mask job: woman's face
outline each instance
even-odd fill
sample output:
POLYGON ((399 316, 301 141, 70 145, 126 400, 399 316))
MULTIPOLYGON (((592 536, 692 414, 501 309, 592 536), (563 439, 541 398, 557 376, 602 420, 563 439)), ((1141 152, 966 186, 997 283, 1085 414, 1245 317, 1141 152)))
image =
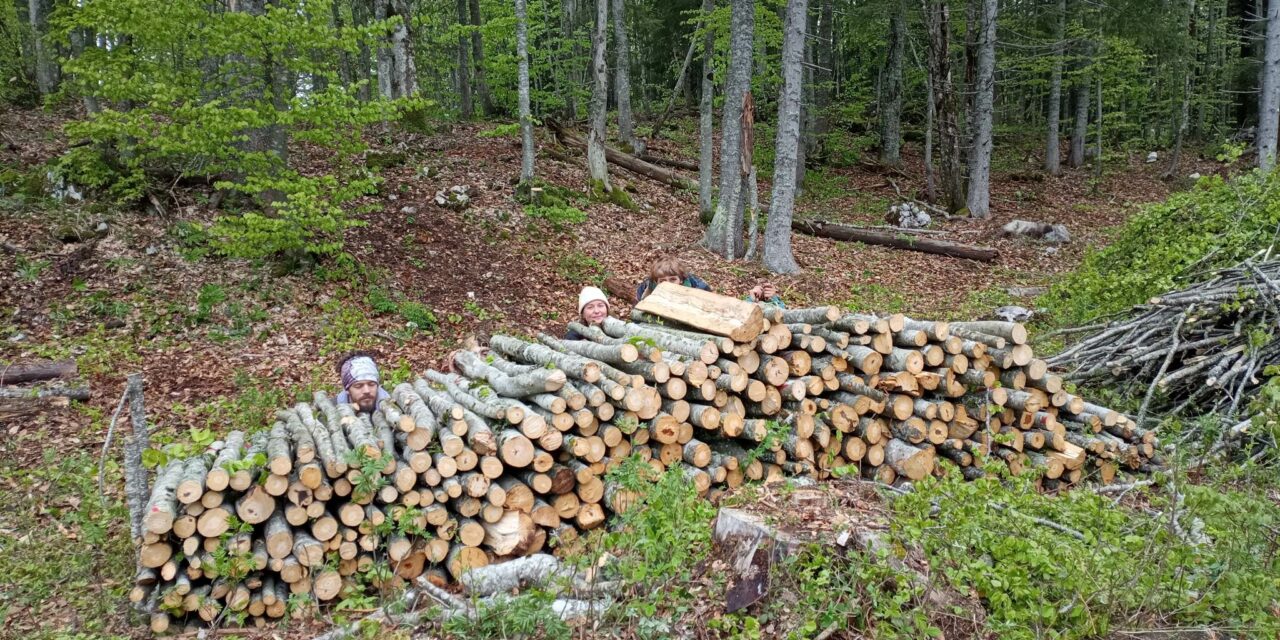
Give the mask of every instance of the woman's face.
POLYGON ((592 325, 600 324, 604 320, 608 313, 607 303, 597 300, 588 303, 583 309, 581 314, 583 319, 587 324, 592 325))

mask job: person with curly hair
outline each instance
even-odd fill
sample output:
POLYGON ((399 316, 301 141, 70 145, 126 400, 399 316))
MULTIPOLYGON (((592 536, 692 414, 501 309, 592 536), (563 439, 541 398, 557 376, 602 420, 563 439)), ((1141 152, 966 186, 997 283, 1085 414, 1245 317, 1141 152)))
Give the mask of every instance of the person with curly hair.
POLYGON ((355 404, 361 413, 371 413, 380 401, 390 397, 388 392, 380 386, 380 373, 373 359, 373 354, 362 351, 354 351, 343 355, 338 361, 337 366, 343 389, 336 398, 338 404, 355 404))

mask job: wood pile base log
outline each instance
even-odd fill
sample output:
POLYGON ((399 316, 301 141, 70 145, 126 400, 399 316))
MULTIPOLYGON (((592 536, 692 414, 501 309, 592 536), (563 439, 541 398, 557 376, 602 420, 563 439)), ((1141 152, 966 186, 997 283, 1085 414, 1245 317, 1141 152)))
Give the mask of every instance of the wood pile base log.
POLYGON ((875 231, 851 226, 820 221, 797 221, 792 224, 793 230, 810 235, 844 241, 851 241, 947 256, 987 262, 993 262, 999 254, 994 248, 921 237, 889 231, 875 231))
MULTIPOLYGON (((283 409, 257 432, 235 432, 195 458, 170 461, 158 470, 138 539, 139 577, 130 598, 153 612, 153 627, 208 624, 227 607, 257 624, 285 613, 270 604, 304 592, 329 598, 358 587, 358 575, 388 557, 391 570, 379 588, 421 579, 436 585, 465 579, 469 572, 566 543, 635 504, 636 496, 611 482, 608 471, 634 457, 656 472, 676 473, 709 500, 747 481, 774 481, 794 475, 818 480, 853 473, 890 485, 951 472, 979 478, 987 461, 998 460, 1014 473, 1043 467, 1042 489, 1064 488, 1092 476, 1109 483, 1119 473, 1145 473, 1157 467, 1155 436, 1123 415, 1069 394, 1026 345, 1026 329, 1013 323, 952 324, 893 315, 847 314, 830 307, 785 310, 708 294, 695 300, 681 295, 653 296, 634 322, 610 319, 599 327, 582 327, 583 341, 492 336, 489 357, 458 356, 454 373, 424 371, 419 379, 397 385, 370 415, 336 403, 325 392, 283 409), (243 555, 252 568, 241 582, 217 574, 224 551, 243 555), (252 529, 231 529, 236 520, 252 529)), ((759 528, 726 515, 717 530, 759 528)))

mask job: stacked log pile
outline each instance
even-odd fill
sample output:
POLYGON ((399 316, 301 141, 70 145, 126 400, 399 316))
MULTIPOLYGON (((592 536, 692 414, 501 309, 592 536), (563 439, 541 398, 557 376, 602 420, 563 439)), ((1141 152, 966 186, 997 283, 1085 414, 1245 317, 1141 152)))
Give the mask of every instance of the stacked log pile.
POLYGON ((981 462, 995 459, 1015 472, 1042 467, 1045 487, 1062 487, 1095 473, 1108 483, 1119 470, 1145 472, 1153 465, 1154 437, 1121 415, 1068 393, 1026 344, 1026 329, 1012 322, 948 323, 841 313, 833 307, 784 311, 665 283, 637 306, 630 321, 609 318, 599 327, 572 325, 586 340, 493 336, 488 356, 465 351, 456 356, 452 374, 433 371, 395 387, 370 415, 316 392, 310 401, 278 411, 271 427, 256 433, 230 432, 216 450, 161 467, 145 515, 134 601, 148 606, 157 633, 177 621, 207 622, 228 614, 261 623, 283 614, 291 594, 309 594, 321 604, 357 587, 356 574, 384 562, 391 568, 378 582, 388 585, 421 577, 438 585, 458 580, 469 569, 539 552, 552 540, 567 542, 629 506, 635 498, 606 472, 636 456, 655 471, 678 472, 709 499, 747 481, 850 472, 887 483, 920 479, 956 465, 967 478, 982 475, 981 462))

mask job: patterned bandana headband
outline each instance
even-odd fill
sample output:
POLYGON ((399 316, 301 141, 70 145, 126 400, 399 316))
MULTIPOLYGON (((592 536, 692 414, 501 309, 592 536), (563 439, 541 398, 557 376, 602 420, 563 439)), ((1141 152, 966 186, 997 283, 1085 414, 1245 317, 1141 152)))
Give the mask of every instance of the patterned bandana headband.
POLYGON ((379 372, 371 357, 359 356, 350 359, 343 364, 341 374, 343 388, 346 389, 356 382, 367 381, 380 382, 379 372))

